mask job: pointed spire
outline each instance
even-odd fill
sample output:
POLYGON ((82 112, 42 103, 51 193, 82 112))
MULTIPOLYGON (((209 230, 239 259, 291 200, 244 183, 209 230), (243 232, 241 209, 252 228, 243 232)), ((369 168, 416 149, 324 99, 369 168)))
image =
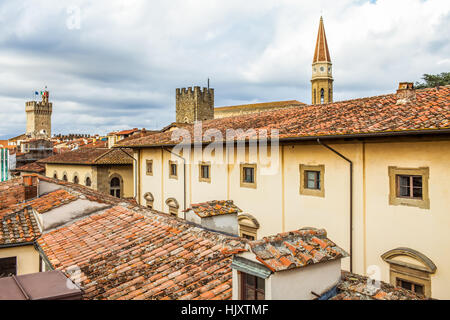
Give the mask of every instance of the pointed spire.
POLYGON ((322 16, 321 15, 320 20, 320 21, 315 50, 313 61, 313 63, 318 62, 331 62, 331 60, 328 48, 322 16))

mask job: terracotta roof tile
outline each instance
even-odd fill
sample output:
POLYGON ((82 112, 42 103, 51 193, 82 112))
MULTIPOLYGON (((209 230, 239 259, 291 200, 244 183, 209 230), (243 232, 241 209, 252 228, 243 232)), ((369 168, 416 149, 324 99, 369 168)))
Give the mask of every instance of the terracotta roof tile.
POLYGON ((226 299, 231 298, 231 293, 226 291, 231 287, 231 256, 221 252, 223 241, 240 241, 232 238, 198 228, 177 219, 160 214, 153 214, 148 211, 144 214, 120 206, 116 206, 103 212, 95 214, 45 234, 37 241, 55 268, 65 270, 73 264, 80 266, 86 299, 212 299, 218 297, 226 299))
POLYGON ((343 271, 342 274, 341 280, 337 287, 339 293, 330 299, 333 300, 420 300, 427 299, 423 296, 402 288, 395 287, 390 284, 380 281, 378 286, 372 283, 367 277, 343 271))
POLYGON ((234 213, 239 213, 243 211, 235 205, 234 206, 233 200, 213 200, 202 203, 196 204, 192 204, 191 207, 185 210, 186 211, 192 210, 201 218, 219 215, 229 214, 234 213))
MULTIPOLYGON (((225 139, 227 129, 241 129, 245 131, 249 129, 255 129, 255 133, 265 134, 263 130, 268 130, 267 134, 270 139, 270 129, 279 129, 279 140, 297 138, 317 139, 317 137, 354 135, 359 134, 381 134, 397 132, 420 132, 430 130, 450 130, 450 86, 443 86, 438 89, 434 88, 416 90, 416 99, 410 102, 397 104, 397 94, 391 94, 332 103, 289 108, 260 113, 202 121, 202 130, 215 129, 219 130, 225 139)), ((167 131, 139 138, 132 139, 125 141, 119 141, 116 145, 129 147, 146 146, 173 145, 182 140, 172 140, 172 131, 167 131)), ((244 133, 233 138, 237 140, 256 138, 253 134, 249 136, 244 133)), ((193 125, 183 127, 194 137, 193 125)), ((201 141, 199 137, 195 137, 195 141, 201 141)))
POLYGON ((15 169, 15 171, 28 172, 38 173, 42 173, 45 172, 45 164, 38 162, 31 162, 33 163, 26 164, 22 166, 15 169))
POLYGON ((41 234, 38 224, 32 212, 27 207, 21 211, 5 215, 0 219, 0 245, 7 245, 21 243, 31 242, 38 238, 41 234))
POLYGON ((89 164, 93 165, 106 164, 133 164, 132 155, 132 151, 129 149, 125 149, 121 150, 117 149, 99 148, 89 148, 82 148, 68 152, 61 153, 38 161, 41 163, 76 164, 89 164))
POLYGON ((324 229, 307 228, 294 231, 282 233, 270 237, 266 237, 260 240, 250 241, 249 244, 252 252, 256 255, 256 259, 266 266, 274 272, 287 270, 334 259, 346 257, 347 253, 328 239, 324 229))

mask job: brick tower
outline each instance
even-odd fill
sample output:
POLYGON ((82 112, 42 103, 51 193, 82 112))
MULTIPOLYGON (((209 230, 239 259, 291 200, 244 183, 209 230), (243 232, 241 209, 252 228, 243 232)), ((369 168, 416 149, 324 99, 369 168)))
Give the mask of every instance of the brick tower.
POLYGON ((51 126, 52 104, 49 100, 49 93, 46 89, 42 94, 42 101, 39 102, 35 101, 30 101, 26 102, 26 112, 27 120, 26 131, 26 135, 33 138, 51 138, 51 126))
POLYGON ((312 87, 312 104, 317 104, 333 102, 333 88, 332 65, 327 43, 323 21, 321 16, 320 21, 312 67, 312 77, 311 81, 312 87))
POLYGON ((176 122, 183 123, 193 123, 196 121, 202 121, 212 119, 214 118, 214 89, 210 88, 203 88, 203 90, 198 86, 186 88, 176 88, 176 122))

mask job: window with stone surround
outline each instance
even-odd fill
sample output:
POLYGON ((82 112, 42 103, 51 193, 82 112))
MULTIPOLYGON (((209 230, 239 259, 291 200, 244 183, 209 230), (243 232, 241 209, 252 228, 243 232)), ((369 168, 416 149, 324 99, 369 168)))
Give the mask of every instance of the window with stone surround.
POLYGON ((321 197, 324 197, 324 174, 325 172, 324 165, 310 165, 300 164, 299 168, 300 176, 300 194, 305 195, 321 197))
POLYGON ((178 179, 178 165, 177 161, 175 161, 169 160, 169 178, 172 179, 178 179))
POLYGON ((436 272, 437 268, 431 259, 419 252, 413 249, 404 247, 398 247, 400 248, 393 249, 385 253, 381 256, 382 260, 388 263, 390 267, 390 283, 395 286, 401 287, 423 295, 427 297, 431 297, 431 275, 436 272))
POLYGON ((202 182, 206 182, 210 183, 211 181, 211 166, 210 162, 200 162, 199 165, 199 181, 202 182))
POLYGON ((153 175, 153 160, 146 160, 146 175, 151 175, 149 176, 153 175))
POLYGON ((257 184, 256 183, 256 175, 257 165, 255 164, 240 164, 240 186, 243 187, 252 188, 256 188, 257 184))
POLYGON ((389 180, 389 186, 390 190, 389 197, 389 205, 400 205, 418 207, 424 209, 429 209, 430 203, 428 192, 429 167, 413 168, 400 168, 391 166, 388 168, 389 180))

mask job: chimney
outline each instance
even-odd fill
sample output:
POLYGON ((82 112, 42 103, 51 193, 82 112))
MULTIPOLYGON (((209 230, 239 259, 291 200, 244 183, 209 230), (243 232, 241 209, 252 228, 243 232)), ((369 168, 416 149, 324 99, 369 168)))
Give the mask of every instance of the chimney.
POLYGON ((38 180, 37 176, 31 175, 24 175, 23 178, 24 193, 25 197, 24 199, 25 201, 30 200, 37 197, 38 193, 38 180))
POLYGON ((415 85, 411 82, 400 82, 399 85, 396 95, 397 99, 397 104, 403 104, 415 101, 416 99, 416 94, 414 86, 415 85))

